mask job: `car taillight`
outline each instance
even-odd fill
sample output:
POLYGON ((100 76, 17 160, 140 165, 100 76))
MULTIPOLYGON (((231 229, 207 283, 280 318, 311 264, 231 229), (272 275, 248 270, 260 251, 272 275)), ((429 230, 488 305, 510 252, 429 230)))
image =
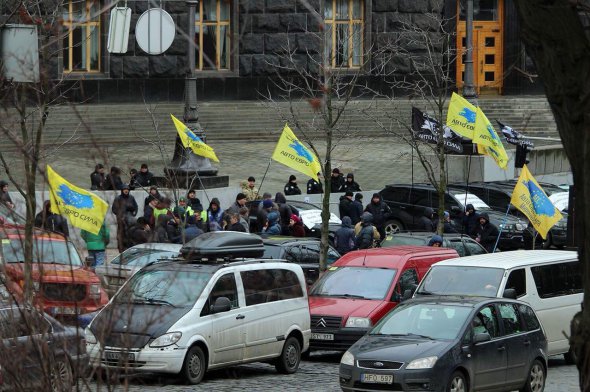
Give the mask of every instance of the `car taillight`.
POLYGON ((96 299, 100 299, 101 295, 100 286, 100 284, 91 284, 89 288, 89 298, 96 299))

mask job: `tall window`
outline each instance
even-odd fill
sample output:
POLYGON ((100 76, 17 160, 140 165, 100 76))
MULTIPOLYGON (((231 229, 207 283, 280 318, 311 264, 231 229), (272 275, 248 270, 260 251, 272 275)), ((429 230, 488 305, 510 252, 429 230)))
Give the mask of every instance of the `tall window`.
POLYGON ((65 72, 93 72, 100 71, 100 9, 99 0, 69 0, 64 3, 64 7, 63 24, 66 30, 63 40, 63 63, 65 72))
POLYGON ((198 45, 197 51, 196 62, 197 70, 226 70, 230 69, 230 26, 231 0, 201 0, 199 3, 196 18, 196 41, 198 45))
POLYGON ((327 36, 325 48, 325 55, 333 67, 348 68, 358 68, 362 65, 363 57, 364 6, 364 0, 324 0, 324 18, 326 26, 327 36))

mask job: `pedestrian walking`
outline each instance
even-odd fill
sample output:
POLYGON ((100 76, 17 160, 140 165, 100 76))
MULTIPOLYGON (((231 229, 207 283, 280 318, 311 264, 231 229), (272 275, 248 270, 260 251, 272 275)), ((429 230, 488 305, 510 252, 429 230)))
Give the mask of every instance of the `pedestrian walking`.
POLYGON ((103 223, 97 235, 82 229, 80 233, 81 238, 85 241, 88 253, 93 259, 91 267, 94 268, 104 264, 106 260, 106 249, 110 240, 110 232, 105 220, 103 223))
POLYGON ((104 190, 105 181, 104 166, 100 163, 96 163, 94 171, 90 174, 91 186, 90 190, 104 190))
POLYGON ((476 229, 475 234, 475 240, 481 244, 489 253, 493 252, 496 243, 499 235, 499 229, 489 221, 489 216, 486 212, 479 214, 478 220, 479 224, 476 229))
POLYGON ((307 183, 307 194, 323 194, 323 186, 321 182, 322 178, 321 173, 319 172, 317 173, 318 181, 312 178, 309 179, 307 183))
POLYGON ((334 243, 337 251, 342 255, 343 255, 354 249, 355 245, 356 237, 352 224, 350 217, 346 216, 342 220, 341 227, 336 231, 334 239, 334 243))
POLYGON ((247 180, 246 182, 242 182, 241 186, 242 192, 246 195, 247 199, 247 201, 252 201, 257 200, 261 198, 259 194, 258 188, 256 188, 255 183, 256 179, 252 176, 250 176, 247 180))
POLYGON ((1 203, 12 209, 16 208, 14 203, 13 203, 11 198, 9 194, 8 186, 9 186, 8 182, 2 180, 1 182, 0 180, 0 203, 1 203))
POLYGON ((371 202, 366 206, 365 211, 371 213, 372 217, 372 222, 378 231, 381 239, 385 239, 385 222, 389 214, 391 214, 391 210, 387 204, 383 202, 379 193, 374 193, 372 197, 371 202))
POLYGON ((299 195, 302 193, 298 186, 296 176, 291 174, 287 183, 284 188, 284 194, 287 196, 295 195, 299 195))
POLYGON ((341 191, 345 192, 348 191, 354 192, 358 192, 362 191, 358 183, 356 181, 355 183, 354 174, 352 173, 348 173, 345 180, 344 184, 341 187, 341 191))
POLYGON ((129 241, 127 241, 127 235, 129 227, 134 223, 138 208, 135 198, 130 193, 128 185, 123 185, 121 193, 114 201, 111 210, 116 217, 117 225, 117 243, 119 252, 122 252, 129 247, 129 241))
POLYGON ((68 239, 69 235, 69 230, 67 220, 59 214, 56 214, 51 211, 50 200, 45 200, 42 211, 38 213, 35 217, 35 227, 41 228, 48 231, 61 234, 68 239))
POLYGON ((355 249, 366 249, 374 247, 376 242, 380 241, 380 235, 377 228, 372 225, 373 218, 372 213, 366 212, 361 215, 360 229, 357 234, 355 240, 355 249))

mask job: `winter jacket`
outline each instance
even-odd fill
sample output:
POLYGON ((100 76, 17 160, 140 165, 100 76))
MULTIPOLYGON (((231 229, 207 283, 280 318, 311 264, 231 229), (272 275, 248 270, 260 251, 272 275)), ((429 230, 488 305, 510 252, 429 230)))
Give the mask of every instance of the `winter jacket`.
POLYGON ((444 224, 443 229, 443 233, 447 234, 454 233, 458 233, 458 232, 453 225, 449 222, 445 221, 444 224))
POLYGON ((374 243, 374 228, 372 224, 368 223, 363 226, 362 227, 355 240, 355 248, 360 249, 365 249, 372 248, 374 243))
POLYGON ((356 237, 355 232, 352 226, 350 217, 346 216, 342 219, 342 226, 336 231, 334 239, 334 243, 337 251, 342 255, 343 255, 352 250, 355 246, 356 237))
POLYGON ((478 224, 475 233, 477 238, 479 238, 479 242, 489 253, 493 252, 499 233, 499 231, 497 227, 489 222, 489 217, 487 213, 483 213, 478 216, 485 219, 484 225, 478 224))
POLYGON ((248 183, 249 182, 245 181, 241 183, 241 192, 245 194, 247 199, 247 201, 252 201, 261 199, 261 195, 260 195, 258 190, 256 187, 250 188, 248 183))
POLYGON ((207 210, 208 231, 221 231, 222 229, 223 212, 221 209, 220 201, 216 198, 212 198, 209 207, 207 210), (212 205, 216 205, 217 207, 216 211, 212 210, 212 205))
POLYGON ((152 173, 148 171, 144 173, 140 171, 136 174, 135 178, 135 182, 138 186, 143 187, 148 187, 152 185, 153 183, 153 177, 154 177, 152 173))
POLYGON ((239 222, 236 222, 236 223, 226 226, 225 230, 227 231, 246 232, 246 230, 243 225, 239 222))
POLYGON ((105 177, 104 173, 101 173, 95 171, 90 174, 91 186, 90 190, 104 190, 105 178, 105 177))
POLYGON ((109 174, 105 176, 104 185, 104 189, 107 190, 121 190, 125 185, 122 181, 120 176, 118 175, 113 175, 109 174))
POLYGON ((353 226, 360 222, 361 216, 363 212, 363 206, 360 200, 354 200, 351 205, 350 210, 350 214, 351 222, 353 226))
POLYGON ((344 184, 344 178, 340 173, 340 175, 336 177, 332 176, 330 179, 331 185, 331 193, 334 193, 343 192, 342 187, 344 184))
POLYGON ((477 212, 472 204, 467 204, 466 211, 473 209, 473 213, 469 215, 465 214, 463 217, 462 222, 465 234, 475 237, 476 233, 477 226, 479 225, 477 212))
POLYGON ((358 192, 362 191, 358 183, 354 181, 354 175, 351 173, 349 173, 346 178, 343 185, 341 187, 341 191, 343 192, 350 191, 354 192, 358 192), (352 179, 351 183, 346 180, 351 177, 352 179))
POLYGON ((42 211, 36 215, 35 220, 35 226, 52 232, 59 233, 65 236, 65 237, 69 237, 69 230, 67 220, 63 216, 50 212, 42 211))
POLYGON ((279 224, 278 223, 279 216, 278 212, 274 211, 273 211, 268 214, 268 225, 264 232, 267 233, 275 235, 280 235, 281 233, 281 228, 279 224))
POLYGON ((284 194, 287 195, 291 196, 292 195, 300 195, 301 193, 301 191, 298 186, 297 183, 289 182, 285 185, 284 190, 284 194))
POLYGON ((372 196, 371 202, 366 206, 365 211, 371 213, 373 216, 373 224, 378 228, 384 227, 387 216, 392 212, 388 205, 381 200, 381 196, 377 193, 372 196), (375 196, 379 198, 379 200, 376 204, 372 200, 375 196))
POLYGON ((323 187, 322 183, 317 181, 312 178, 307 183, 307 194, 320 194, 324 193, 323 191, 323 187))
POLYGON ((427 207, 424 210, 423 215, 419 219, 417 223, 417 230, 422 231, 430 232, 434 232, 436 228, 435 224, 434 223, 431 218, 433 214, 433 210, 431 208, 427 207))
POLYGON ((154 232, 150 231, 146 231, 143 225, 141 225, 137 224, 132 225, 128 230, 128 238, 131 246, 134 246, 140 244, 151 242, 151 238, 154 232))
POLYGON ((130 215, 135 216, 138 210, 138 206, 135 199, 131 194, 127 195, 124 195, 122 190, 121 193, 114 201, 111 210, 114 215, 116 215, 118 220, 122 220, 126 215, 130 215))
POLYGON ((108 226, 104 222, 98 234, 94 234, 87 231, 83 229, 81 231, 81 237, 85 242, 88 250, 94 250, 101 251, 105 249, 109 242, 110 238, 110 234, 108 226))
POLYGON ((200 228, 195 225, 189 225, 185 227, 184 233, 185 239, 185 243, 186 243, 192 240, 200 235, 204 233, 204 231, 200 228))
POLYGON ((352 215, 353 201, 347 197, 345 196, 344 196, 340 198, 339 209, 340 218, 349 217, 352 215))
POLYGON ((287 235, 295 237, 305 237, 306 235, 304 226, 301 220, 298 216, 293 214, 289 219, 294 221, 294 224, 288 226, 287 235))

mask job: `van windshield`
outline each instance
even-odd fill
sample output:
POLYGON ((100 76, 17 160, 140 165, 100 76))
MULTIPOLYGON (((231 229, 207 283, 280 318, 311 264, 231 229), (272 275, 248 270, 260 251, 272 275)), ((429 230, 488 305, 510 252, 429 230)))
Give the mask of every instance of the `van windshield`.
POLYGON ((475 296, 496 297, 501 283, 504 271, 503 269, 495 268, 456 266, 438 266, 434 265, 430 270, 423 280, 416 294, 421 295, 458 295, 475 296))
MULTIPOLYGON (((35 239, 33 246, 33 263, 56 264, 76 266, 82 266, 82 262, 73 244, 62 240, 55 240, 35 239)), ((1 243, 2 253, 2 259, 4 263, 21 263, 25 261, 24 252, 24 240, 18 239, 3 239, 1 243)))
POLYGON ((187 307, 191 306, 196 302, 204 288, 211 278, 212 273, 199 271, 157 270, 145 270, 137 272, 116 296, 114 302, 120 303, 133 304, 162 305, 177 307, 187 307))
POLYGON ((327 272, 313 287, 311 291, 311 296, 322 296, 351 298, 381 300, 384 299, 388 292, 396 273, 395 269, 370 268, 356 267, 330 267, 327 272))

